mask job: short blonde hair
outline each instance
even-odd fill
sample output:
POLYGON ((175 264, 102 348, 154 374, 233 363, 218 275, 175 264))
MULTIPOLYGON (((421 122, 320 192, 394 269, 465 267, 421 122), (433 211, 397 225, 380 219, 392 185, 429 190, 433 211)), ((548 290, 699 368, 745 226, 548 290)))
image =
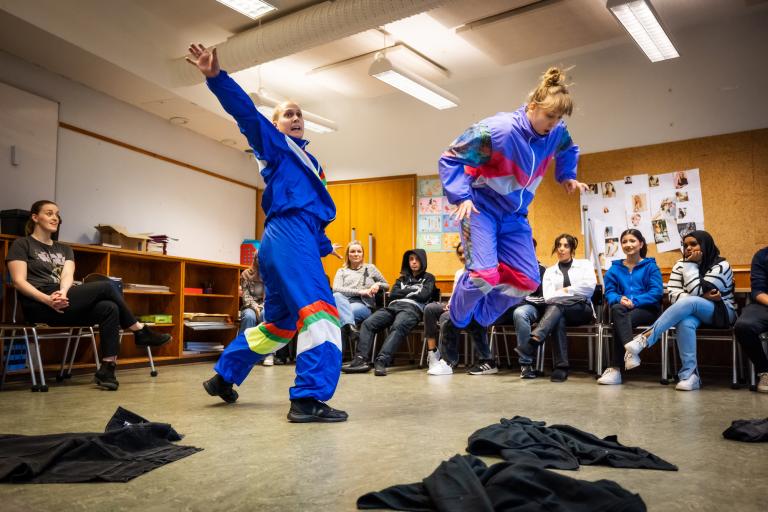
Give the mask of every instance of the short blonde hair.
POLYGON ((272 120, 273 123, 277 123, 278 120, 288 105, 295 105, 301 110, 300 106, 296 101, 290 100, 285 100, 276 105, 273 111, 272 120))
POLYGON ((570 84, 566 84, 566 71, 556 67, 550 67, 542 76, 541 81, 535 90, 530 93, 528 100, 529 106, 533 104, 542 109, 555 112, 559 116, 572 114, 573 106, 573 102, 568 90, 570 84))
POLYGON ((361 246, 360 247, 363 252, 363 257, 365 253, 365 250, 361 242, 357 240, 353 240, 347 244, 345 252, 345 258, 344 265, 342 265, 346 268, 349 268, 350 264, 349 253, 351 247, 355 245, 361 246))

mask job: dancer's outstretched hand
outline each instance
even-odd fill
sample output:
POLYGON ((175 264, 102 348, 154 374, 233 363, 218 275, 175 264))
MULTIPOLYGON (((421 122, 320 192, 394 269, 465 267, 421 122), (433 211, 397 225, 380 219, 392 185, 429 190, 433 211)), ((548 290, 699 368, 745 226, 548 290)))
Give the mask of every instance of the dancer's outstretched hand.
POLYGON ((468 218, 470 217, 472 212, 479 213, 479 211, 475 207, 471 199, 467 199, 460 204, 454 214, 454 218, 461 222, 465 217, 468 218))
POLYGON ((341 246, 338 244, 332 244, 332 251, 330 254, 336 257, 341 260, 345 259, 342 255, 337 252, 338 250, 341 246))
POLYGON ((220 73, 220 67, 216 48, 208 49, 200 43, 196 44, 192 43, 189 47, 190 56, 185 57, 186 61, 195 66, 200 70, 202 74, 208 78, 212 78, 216 76, 220 73))
POLYGON ((570 194, 576 191, 585 192, 589 190, 589 186, 585 183, 580 182, 574 179, 562 181, 562 185, 567 193, 570 194))

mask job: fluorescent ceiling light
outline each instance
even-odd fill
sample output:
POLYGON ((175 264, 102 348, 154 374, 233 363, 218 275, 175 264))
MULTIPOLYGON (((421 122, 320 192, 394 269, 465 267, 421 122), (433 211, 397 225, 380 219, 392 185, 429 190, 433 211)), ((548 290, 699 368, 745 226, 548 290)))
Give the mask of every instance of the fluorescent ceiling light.
POLYGON ((656 62, 679 57, 679 54, 664 30, 658 17, 649 0, 608 0, 607 7, 633 38, 638 45, 652 62, 656 62))
POLYGON ((277 8, 268 3, 261 0, 216 0, 220 3, 252 19, 255 19, 263 15, 276 9, 277 8))
POLYGON ((382 54, 377 54, 369 70, 369 75, 378 79, 420 100, 440 110, 457 107, 459 101, 457 97, 417 75, 396 67, 382 54))
MULTIPOLYGON (((302 113, 304 120, 305 129, 319 134, 331 133, 337 131, 338 127, 334 121, 325 118, 302 109, 302 113)), ((271 97, 262 89, 257 93, 250 93, 249 95, 256 106, 261 113, 271 120, 274 109, 280 102, 280 101, 271 97)))

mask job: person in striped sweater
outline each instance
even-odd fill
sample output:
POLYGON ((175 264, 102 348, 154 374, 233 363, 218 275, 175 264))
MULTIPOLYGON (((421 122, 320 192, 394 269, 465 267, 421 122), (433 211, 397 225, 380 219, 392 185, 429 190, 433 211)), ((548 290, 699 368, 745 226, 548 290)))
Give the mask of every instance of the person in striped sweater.
POLYGON ((696 330, 701 324, 722 329, 730 326, 736 321, 736 309, 733 274, 729 263, 722 257, 711 235, 705 231, 698 230, 690 233, 683 239, 683 258, 674 264, 667 287, 671 304, 648 330, 638 335, 625 345, 625 369, 630 370, 640 365, 639 353, 645 348, 656 343, 663 333, 674 326, 677 332, 676 337, 681 360, 681 368, 678 373, 679 381, 675 389, 687 391, 699 389, 701 384, 697 366, 696 349, 696 330))

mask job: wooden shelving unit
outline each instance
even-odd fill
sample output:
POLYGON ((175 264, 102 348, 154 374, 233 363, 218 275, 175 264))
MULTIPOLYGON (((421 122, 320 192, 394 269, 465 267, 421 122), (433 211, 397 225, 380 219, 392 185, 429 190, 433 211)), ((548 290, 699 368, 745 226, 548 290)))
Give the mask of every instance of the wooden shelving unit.
MULTIPOLYGON (((153 356, 156 363, 190 362, 215 358, 217 353, 183 354, 185 341, 215 341, 226 345, 237 334, 235 329, 216 331, 193 331, 184 328, 183 312, 192 312, 226 314, 236 321, 239 307, 239 274, 245 268, 240 265, 144 253, 79 244, 70 244, 75 254, 75 280, 82 280, 87 274, 96 273, 122 278, 123 282, 167 286, 169 291, 158 292, 139 290, 124 290, 124 299, 135 316, 154 314, 172 314, 172 323, 154 324, 153 328, 170 333, 174 340, 158 349, 153 349, 153 356), (184 287, 199 287, 212 284, 213 294, 184 294, 184 287)), ((16 236, 0 235, 0 273, 2 280, 0 301, 3 321, 10 322, 14 298, 13 289, 10 285, 5 262, 5 257, 16 236)), ((145 347, 136 347, 130 333, 125 333, 119 355, 120 364, 141 364, 147 362, 145 347)), ((64 343, 46 341, 41 343, 43 361, 46 369, 57 369, 63 354, 64 343)), ((81 343, 76 356, 74 368, 89 369, 94 367, 91 343, 81 343)))

